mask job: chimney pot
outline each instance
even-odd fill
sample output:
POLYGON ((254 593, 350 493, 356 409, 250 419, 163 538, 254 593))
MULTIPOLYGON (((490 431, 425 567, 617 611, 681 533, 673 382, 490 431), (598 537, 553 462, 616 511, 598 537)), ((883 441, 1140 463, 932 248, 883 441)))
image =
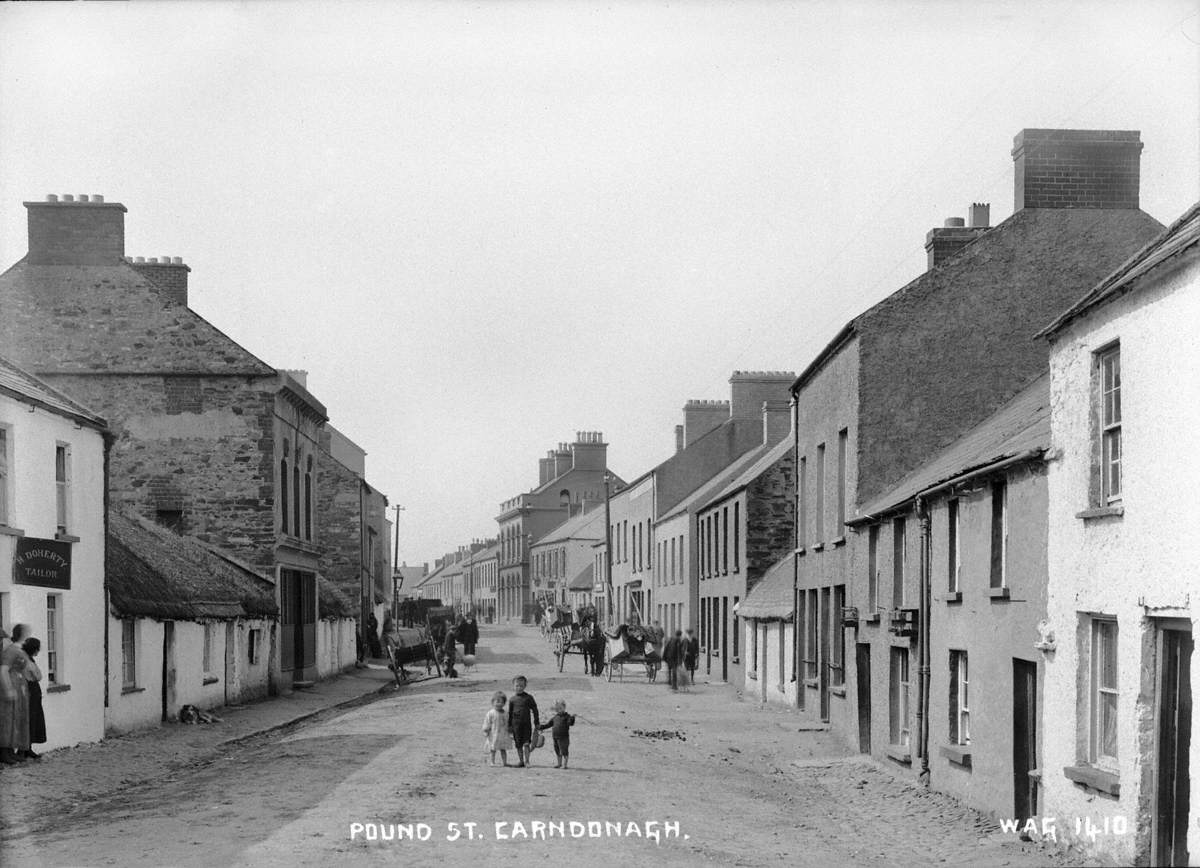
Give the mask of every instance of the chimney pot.
POLYGON ((145 258, 141 256, 137 256, 134 260, 135 262, 140 264, 145 262, 145 258))
POLYGON ((85 203, 89 202, 89 196, 86 194, 79 194, 78 198, 78 202, 85 203))
POLYGON ((157 264, 158 262, 158 258, 156 257, 150 257, 147 261, 151 264, 157 264))
POLYGON ((173 264, 182 265, 183 263, 182 257, 173 257, 172 262, 173 264))
POLYGON ((74 194, 63 194, 62 199, 63 202, 74 202, 74 194))
POLYGON ((945 218, 944 225, 945 228, 960 228, 965 226, 964 218, 956 217, 945 218))
POLYGON ((970 228, 988 228, 990 224, 990 203, 972 203, 969 209, 969 220, 968 224, 970 228))
POLYGON ((58 195, 54 194, 46 194, 46 201, 51 203, 58 202, 58 195))
POLYGON ((104 203, 104 195, 92 194, 91 198, 92 202, 97 203, 104 203))

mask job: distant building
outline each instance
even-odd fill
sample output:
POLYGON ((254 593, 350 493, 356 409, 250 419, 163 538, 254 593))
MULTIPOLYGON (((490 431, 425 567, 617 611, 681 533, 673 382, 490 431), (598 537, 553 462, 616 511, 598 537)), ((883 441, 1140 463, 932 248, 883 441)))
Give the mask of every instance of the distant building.
POLYGON ((623 482, 607 470, 607 446, 600 432, 577 432, 575 443, 562 443, 539 461, 539 483, 536 488, 505 501, 497 518, 499 529, 499 571, 497 596, 498 620, 530 622, 533 618, 536 598, 544 596, 548 589, 532 584, 529 556, 531 545, 571 515, 584 510, 584 501, 604 502, 606 474, 614 488, 621 486, 623 482))
MULTIPOLYGON (((571 585, 585 573, 592 576, 593 546, 604 537, 604 511, 602 505, 589 504, 589 511, 576 515, 551 530, 532 546, 530 555, 531 571, 534 587, 544 588, 544 600, 557 605, 569 605, 571 585)), ((592 583, 590 579, 587 586, 589 591, 592 583)))
POLYGON ((104 588, 106 469, 110 437, 105 420, 63 393, 0 356, 0 564, 0 625, 10 632, 16 623, 28 624, 42 646, 36 661, 43 674, 43 703, 48 724, 46 749, 54 749, 103 738, 106 695, 104 680, 105 595, 104 588))
POLYGON ((1057 833, 1094 857, 1119 864, 1192 865, 1200 858, 1200 789, 1195 778, 1200 716, 1191 712, 1200 677, 1193 652, 1200 593, 1200 540, 1194 530, 1200 525, 1200 464, 1196 461, 1194 433, 1200 425, 1200 364, 1195 327, 1200 320, 1200 206, 1194 206, 1165 232, 1084 294, 1043 333, 1050 338, 1051 425, 1054 459, 1049 466, 1049 540, 1050 576, 1043 715, 1045 721, 1039 814, 1058 818, 1057 833))
POLYGON ((476 543, 465 564, 467 591, 466 611, 474 613, 478 619, 488 623, 494 622, 496 615, 496 597, 498 578, 498 563, 499 543, 494 539, 488 539, 481 544, 476 543))

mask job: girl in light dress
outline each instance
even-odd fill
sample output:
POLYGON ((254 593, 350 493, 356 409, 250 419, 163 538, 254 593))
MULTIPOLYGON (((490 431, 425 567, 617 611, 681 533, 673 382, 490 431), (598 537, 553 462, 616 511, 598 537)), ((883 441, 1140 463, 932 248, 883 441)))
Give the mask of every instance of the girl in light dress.
POLYGON ((505 710, 507 698, 503 692, 497 691, 492 698, 492 706, 486 714, 483 726, 483 732, 485 736, 485 748, 490 754, 490 764, 495 767, 496 761, 496 752, 500 753, 502 764, 507 767, 507 750, 513 747, 511 735, 508 731, 505 710))

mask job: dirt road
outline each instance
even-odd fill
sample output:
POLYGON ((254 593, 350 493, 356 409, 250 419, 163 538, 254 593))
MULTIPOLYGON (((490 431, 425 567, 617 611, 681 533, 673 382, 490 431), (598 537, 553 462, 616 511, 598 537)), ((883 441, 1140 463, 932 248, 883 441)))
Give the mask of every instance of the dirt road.
POLYGON ((484 628, 477 667, 463 679, 428 681, 358 708, 318 716, 295 728, 230 747, 183 772, 133 785, 98 802, 55 805, 0 851, 4 865, 336 865, 340 864, 525 865, 548 858, 587 864, 628 864, 646 859, 662 865, 913 865, 926 864, 1027 865, 1062 864, 1050 851, 1003 836, 992 824, 944 796, 923 792, 838 747, 825 732, 803 731, 795 715, 742 703, 730 686, 701 684, 691 693, 675 694, 640 677, 614 684, 582 674, 582 657, 569 657, 561 675, 549 647, 532 627, 484 628), (546 712, 561 697, 576 715, 570 770, 554 770, 552 749, 536 750, 532 769, 486 766, 480 729, 492 693, 520 672, 529 678, 529 690, 546 712))

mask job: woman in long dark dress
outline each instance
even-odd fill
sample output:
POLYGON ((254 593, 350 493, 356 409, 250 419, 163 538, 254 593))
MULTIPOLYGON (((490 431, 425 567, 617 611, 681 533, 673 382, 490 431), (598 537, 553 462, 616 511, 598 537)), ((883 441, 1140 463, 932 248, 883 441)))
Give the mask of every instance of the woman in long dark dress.
POLYGON ((29 713, 29 734, 30 748, 25 750, 24 756, 33 759, 40 759, 40 755, 32 750, 32 745, 43 744, 47 741, 45 716, 43 711, 41 682, 42 674, 34 659, 40 650, 40 640, 31 636, 23 642, 22 647, 29 659, 25 668, 25 677, 27 682, 29 713))

